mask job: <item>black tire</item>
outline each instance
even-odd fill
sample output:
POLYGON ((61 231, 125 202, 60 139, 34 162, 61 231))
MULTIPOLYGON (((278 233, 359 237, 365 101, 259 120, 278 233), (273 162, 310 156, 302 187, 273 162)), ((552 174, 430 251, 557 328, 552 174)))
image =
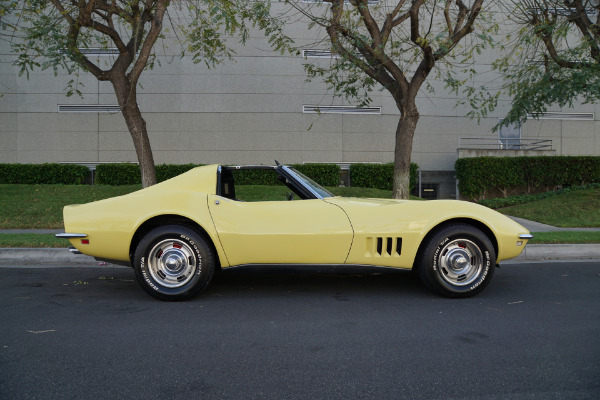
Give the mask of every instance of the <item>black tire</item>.
POLYGON ((427 287, 442 296, 454 298, 463 298, 472 296, 482 291, 492 279, 496 262, 496 254, 490 239, 479 229, 467 224, 453 224, 445 227, 438 231, 424 243, 416 265, 420 278, 427 287))
POLYGON ((215 266, 215 258, 212 248, 203 236, 197 232, 187 227, 179 225, 168 225, 153 229, 144 236, 137 247, 134 256, 134 266, 136 279, 143 289, 152 296, 160 300, 173 301, 186 300, 202 292, 208 285, 213 277, 215 266))

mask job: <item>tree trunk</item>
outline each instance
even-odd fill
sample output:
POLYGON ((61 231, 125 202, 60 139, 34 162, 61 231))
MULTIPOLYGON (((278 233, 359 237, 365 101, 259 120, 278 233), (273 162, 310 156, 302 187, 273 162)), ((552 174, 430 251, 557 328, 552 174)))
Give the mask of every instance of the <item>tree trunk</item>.
POLYGON ((408 199, 410 194, 410 173, 411 157, 414 133, 419 119, 419 114, 415 107, 409 112, 405 113, 400 119, 397 126, 396 133, 394 160, 393 195, 393 199, 408 199))
POLYGON ((131 86, 126 83, 112 81, 113 86, 126 123, 134 144, 141 174, 142 186, 145 188, 156 184, 156 177, 154 161, 147 130, 146 123, 138 106, 135 88, 131 90, 126 89, 131 86))
POLYGON ((135 146, 136 154, 138 159, 141 176, 142 184, 144 188, 157 184, 153 156, 147 132, 146 123, 139 109, 136 103, 127 106, 123 111, 123 114, 135 146))

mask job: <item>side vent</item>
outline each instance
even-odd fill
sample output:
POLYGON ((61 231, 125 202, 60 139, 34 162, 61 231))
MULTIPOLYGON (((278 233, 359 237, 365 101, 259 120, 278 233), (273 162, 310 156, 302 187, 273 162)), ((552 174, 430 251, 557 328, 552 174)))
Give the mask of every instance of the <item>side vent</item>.
MULTIPOLYGON (((533 7, 529 8, 528 12, 532 15, 547 15, 545 14, 556 16, 575 17, 579 15, 579 11, 573 6, 571 7, 567 6, 555 5, 557 6, 541 7, 533 7)), ((597 13, 597 9, 593 6, 591 6, 582 10, 590 18, 595 17, 597 13)))
POLYGON ((118 113, 122 111, 119 105, 58 105, 58 112, 61 113, 118 113))
POLYGON ((82 54, 89 55, 105 56, 110 55, 119 55, 120 53, 119 49, 117 48, 79 48, 82 54))
MULTIPOLYGON (((79 47, 78 49, 83 55, 90 56, 118 56, 120 53, 119 49, 115 47, 105 48, 95 47, 91 47, 87 48, 79 47)), ((62 48, 59 52, 62 54, 67 54, 68 51, 62 48)))
MULTIPOLYGON (((304 58, 320 58, 337 59, 341 57, 339 53, 334 52, 330 50, 312 49, 303 49, 302 54, 304 58)), ((354 55, 359 58, 363 58, 362 54, 358 52, 353 52, 354 55)))
POLYGON ((339 56, 338 54, 334 54, 331 50, 325 50, 307 49, 303 49, 302 53, 304 58, 338 58, 339 56))
MULTIPOLYGON (((302 3, 311 4, 321 4, 328 3, 323 0, 302 0, 302 3)), ((383 0, 367 0, 367 4, 370 5, 374 5, 378 4, 383 0)), ((344 4, 350 4, 352 3, 348 0, 344 0, 344 4)))
POLYGON ((381 114, 381 107, 364 107, 360 108, 356 106, 323 106, 307 105, 303 105, 303 113, 308 114, 327 114, 331 113, 342 114, 381 114))
POLYGON ((543 112, 545 113, 533 114, 527 114, 528 118, 546 119, 561 120, 571 120, 594 121, 595 119, 595 113, 577 113, 555 112, 543 112))
POLYGON ((400 256, 402 251, 402 237, 395 237, 367 237, 367 256, 378 257, 389 257, 400 256))

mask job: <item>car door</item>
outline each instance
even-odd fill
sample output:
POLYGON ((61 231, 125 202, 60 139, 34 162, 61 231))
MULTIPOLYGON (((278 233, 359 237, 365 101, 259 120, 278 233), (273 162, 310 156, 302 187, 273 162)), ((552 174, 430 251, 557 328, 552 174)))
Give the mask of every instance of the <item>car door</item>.
POLYGON ((340 264, 345 262, 352 243, 353 231, 347 216, 341 208, 319 199, 312 199, 292 201, 276 201, 242 202, 211 194, 208 198, 208 205, 221 243, 230 265, 255 264, 340 264))

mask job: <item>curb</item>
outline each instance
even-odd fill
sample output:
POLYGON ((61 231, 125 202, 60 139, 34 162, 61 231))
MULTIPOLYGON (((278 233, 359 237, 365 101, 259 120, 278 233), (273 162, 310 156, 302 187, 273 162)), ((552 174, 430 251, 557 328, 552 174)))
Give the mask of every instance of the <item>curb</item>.
POLYGON ((517 257, 506 262, 531 261, 558 260, 595 259, 600 259, 600 245, 596 244, 536 244, 532 245, 527 245, 522 253, 517 257))
POLYGON ((49 264, 53 266, 60 265, 93 265, 97 266, 100 264, 93 257, 81 254, 73 254, 66 248, 0 248, 0 265, 45 265, 49 264))
MULTIPOLYGON (((93 257, 81 254, 72 254, 65 248, 0 248, 0 265, 9 266, 37 265, 66 266, 91 266, 106 265, 97 261, 93 257)), ((527 245, 521 255, 505 262, 524 262, 554 260, 600 260, 600 245, 596 244, 538 244, 536 245, 527 245)))

